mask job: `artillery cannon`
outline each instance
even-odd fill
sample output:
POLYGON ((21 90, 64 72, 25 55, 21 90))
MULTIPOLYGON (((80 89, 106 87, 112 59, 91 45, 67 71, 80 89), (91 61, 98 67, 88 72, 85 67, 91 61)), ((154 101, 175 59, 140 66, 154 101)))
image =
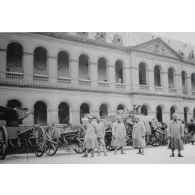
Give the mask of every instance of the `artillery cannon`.
POLYGON ((22 120, 29 116, 31 113, 25 108, 11 108, 0 106, 0 159, 4 160, 7 154, 17 153, 30 152, 34 152, 37 157, 41 157, 44 153, 46 148, 46 142, 47 138, 45 132, 44 127, 37 125, 22 125, 22 120))

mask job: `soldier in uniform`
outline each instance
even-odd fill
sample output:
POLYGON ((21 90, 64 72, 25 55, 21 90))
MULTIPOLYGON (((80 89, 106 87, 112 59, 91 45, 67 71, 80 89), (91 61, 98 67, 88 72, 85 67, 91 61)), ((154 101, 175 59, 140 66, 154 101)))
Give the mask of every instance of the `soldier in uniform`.
POLYGON ((169 139, 169 143, 168 148, 171 149, 172 153, 170 156, 170 157, 174 157, 175 156, 174 151, 177 150, 178 150, 178 157, 183 157, 182 153, 181 155, 181 150, 185 149, 183 147, 184 131, 182 123, 177 119, 177 115, 175 112, 172 116, 172 119, 169 124, 167 130, 167 134, 169 139))
POLYGON ((133 145, 135 149, 138 149, 138 153, 136 154, 140 154, 144 155, 144 148, 146 145, 145 139, 146 131, 145 124, 144 126, 143 122, 141 122, 139 118, 135 118, 135 121, 134 122, 132 135, 133 139, 133 145))
POLYGON ((84 157, 88 157, 88 154, 91 149, 91 157, 94 157, 94 151, 97 147, 98 149, 98 144, 96 132, 97 131, 97 127, 93 120, 93 117, 91 116, 88 117, 88 122, 86 126, 86 131, 84 139, 84 143, 85 153, 83 156, 84 157))
POLYGON ((192 118, 190 121, 190 123, 188 127, 188 132, 191 133, 192 137, 192 145, 194 145, 195 139, 195 124, 192 118))
POLYGON ((121 118, 122 117, 117 116, 117 121, 113 124, 112 131, 112 141, 111 143, 114 148, 115 148, 114 153, 116 156, 117 152, 117 147, 120 147, 121 151, 121 154, 125 154, 123 150, 123 147, 126 146, 126 130, 121 118))
POLYGON ((106 152, 105 143, 105 139, 104 141, 105 135, 105 128, 103 123, 100 119, 100 117, 97 117, 97 129, 96 133, 98 142, 98 156, 100 156, 100 148, 102 145, 104 152, 104 156, 107 156, 106 152))

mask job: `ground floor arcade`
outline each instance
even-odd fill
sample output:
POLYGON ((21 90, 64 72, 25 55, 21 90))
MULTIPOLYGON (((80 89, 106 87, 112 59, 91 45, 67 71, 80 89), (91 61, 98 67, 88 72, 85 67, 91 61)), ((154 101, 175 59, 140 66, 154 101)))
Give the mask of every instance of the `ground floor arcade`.
POLYGON ((54 90, 38 89, 4 88, 0 88, 0 105, 10 107, 24 107, 29 109, 32 114, 22 122, 25 124, 53 123, 67 124, 68 123, 75 124, 79 124, 81 119, 86 113, 90 113, 96 115, 104 116, 109 115, 116 114, 117 110, 120 110, 125 108, 132 109, 134 105, 140 105, 141 112, 146 115, 150 114, 156 116, 159 121, 168 122, 172 113, 177 112, 182 120, 186 121, 186 122, 195 117, 195 100, 189 100, 177 97, 173 97, 145 95, 135 95, 113 94, 96 93, 88 92, 64 91, 54 90))

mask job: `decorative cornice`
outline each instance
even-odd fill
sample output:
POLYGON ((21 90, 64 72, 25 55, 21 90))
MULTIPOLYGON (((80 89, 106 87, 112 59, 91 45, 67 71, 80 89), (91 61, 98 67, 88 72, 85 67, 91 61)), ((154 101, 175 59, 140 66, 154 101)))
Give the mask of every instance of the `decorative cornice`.
MULTIPOLYGON (((34 32, 32 33, 15 33, 17 34, 24 35, 28 35, 28 34, 42 37, 46 37, 56 39, 58 39, 76 42, 88 45, 93 45, 95 46, 109 48, 119 50, 126 52, 137 52, 151 55, 155 56, 164 57, 164 58, 177 60, 180 62, 187 63, 185 64, 195 65, 195 62, 187 60, 188 59, 183 59, 178 52, 177 52, 172 48, 165 42, 160 38, 150 40, 147 42, 151 42, 155 40, 161 40, 163 43, 165 45, 171 50, 175 53, 178 58, 173 58, 168 56, 160 55, 153 53, 138 50, 137 47, 141 45, 148 43, 146 42, 145 42, 135 46, 129 46, 115 45, 115 44, 102 41, 100 41, 77 35, 71 35, 67 33, 63 33, 51 32, 34 32)), ((6 50, 1 50, 0 48, 0 51, 4 51, 6 50)))
POLYGON ((129 51, 129 48, 128 48, 124 46, 118 45, 114 45, 114 44, 102 41, 90 39, 86 37, 78 36, 67 34, 62 34, 64 35, 60 34, 47 32, 37 32, 33 33, 30 33, 36 35, 45 36, 57 39, 61 39, 70 41, 74 41, 79 43, 92 45, 114 49, 125 51, 129 51))
POLYGON ((110 94, 121 95, 130 96, 134 95, 145 96, 162 97, 173 98, 189 100, 195 100, 195 97, 184 96, 182 95, 164 94, 160 94, 148 92, 133 91, 129 92, 125 92, 114 90, 107 90, 97 89, 81 88, 75 87, 61 86, 44 84, 28 83, 18 83, 12 82, 0 81, 0 86, 4 87, 8 87, 25 88, 38 89, 55 90, 64 91, 83 92, 95 93, 110 94))

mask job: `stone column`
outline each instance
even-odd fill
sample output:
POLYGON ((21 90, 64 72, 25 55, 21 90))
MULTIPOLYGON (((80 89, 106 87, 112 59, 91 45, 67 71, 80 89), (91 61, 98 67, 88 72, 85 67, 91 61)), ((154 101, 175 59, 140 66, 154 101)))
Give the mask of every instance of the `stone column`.
POLYGON ((57 58, 52 56, 49 56, 48 59, 48 71, 49 75, 48 73, 49 77, 49 83, 57 83, 57 58))
POLYGON ((70 65, 71 79, 72 86, 75 86, 79 84, 79 66, 78 62, 79 64, 78 59, 77 61, 75 57, 74 59, 70 59, 70 65))
POLYGON ((187 77, 186 78, 187 83, 188 95, 192 95, 192 88, 191 77, 189 76, 187 77))
POLYGON ((129 92, 131 89, 131 78, 130 80, 131 75, 131 71, 130 67, 126 67, 126 69, 125 67, 123 73, 124 71, 124 80, 125 78, 124 82, 126 85, 126 90, 129 92))
POLYGON ((183 94, 182 83, 181 73, 178 73, 173 76, 177 77, 175 78, 176 84, 175 86, 177 91, 177 94, 182 95, 183 94))
POLYGON ((164 93, 168 93, 169 92, 168 81, 168 73, 167 72, 163 72, 161 73, 162 79, 162 85, 164 93))
POLYGON ((108 67, 108 80, 110 83, 110 89, 115 89, 115 69, 114 65, 110 65, 112 64, 108 65, 107 69, 108 67))
POLYGON ((0 50, 0 78, 6 78, 6 50, 0 50))
POLYGON ((90 62, 90 71, 91 75, 90 73, 90 79, 92 83, 92 87, 97 88, 98 84, 98 67, 97 63, 93 62, 90 62))
POLYGON ((29 53, 24 53, 23 58, 24 59, 23 62, 23 66, 24 80, 27 81, 32 81, 33 79, 33 54, 29 53))
POLYGON ((50 124, 54 123, 57 124, 58 122, 58 109, 57 111, 55 107, 55 109, 53 108, 49 109, 48 108, 47 115, 47 122, 50 124))
POLYGON ((148 82, 149 88, 149 92, 154 92, 154 71, 152 69, 148 69, 147 72, 148 82))
POLYGON ((135 91, 138 91, 139 89, 139 71, 138 67, 132 67, 131 70, 132 75, 131 76, 131 89, 135 91))
POLYGON ((72 109, 70 112, 70 123, 74 125, 76 125, 80 124, 80 110, 76 109, 72 109))

